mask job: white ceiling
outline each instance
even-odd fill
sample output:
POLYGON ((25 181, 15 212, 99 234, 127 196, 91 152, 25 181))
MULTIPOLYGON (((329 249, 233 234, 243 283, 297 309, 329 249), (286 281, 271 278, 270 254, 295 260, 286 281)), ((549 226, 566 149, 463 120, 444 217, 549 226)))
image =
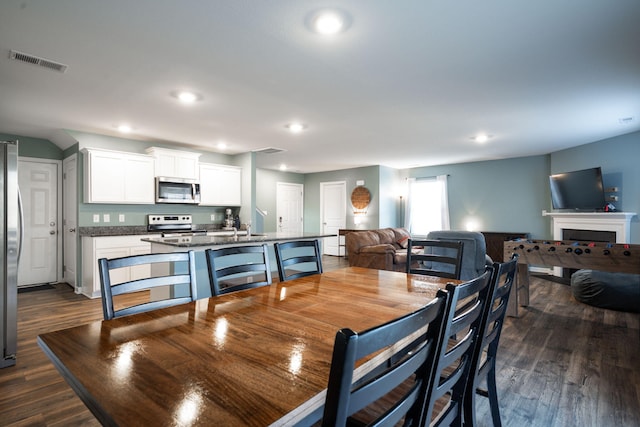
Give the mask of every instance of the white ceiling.
POLYGON ((187 148, 215 151, 218 140, 227 141, 229 155, 273 146, 287 151, 258 157, 258 166, 276 169, 283 162, 293 171, 314 172, 373 165, 401 168, 542 154, 640 130, 640 0, 361 0, 337 1, 293 0, 2 0, 0 7, 0 132, 50 139, 65 149, 71 140, 64 129, 119 136, 115 126, 125 121, 135 128, 126 138, 183 144, 187 148), (349 30, 331 39, 310 32, 305 22, 311 13, 325 7, 338 7, 352 16, 349 30), (8 59, 11 49, 67 64, 64 74, 8 59), (189 107, 179 104, 171 93, 182 88, 197 91, 204 99, 189 107), (298 119, 309 127, 300 135, 289 134, 284 125, 298 119), (480 146, 470 138, 480 131, 494 136, 480 146), (632 117, 631 124, 620 124, 620 119, 632 117))

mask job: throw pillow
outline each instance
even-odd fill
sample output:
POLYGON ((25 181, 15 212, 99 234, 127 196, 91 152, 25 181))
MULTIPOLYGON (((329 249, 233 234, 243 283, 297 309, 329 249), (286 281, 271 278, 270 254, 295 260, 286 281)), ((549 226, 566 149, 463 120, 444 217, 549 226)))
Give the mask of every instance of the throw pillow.
POLYGON ((397 242, 400 247, 405 249, 408 247, 408 243, 409 237, 407 236, 400 238, 397 242))

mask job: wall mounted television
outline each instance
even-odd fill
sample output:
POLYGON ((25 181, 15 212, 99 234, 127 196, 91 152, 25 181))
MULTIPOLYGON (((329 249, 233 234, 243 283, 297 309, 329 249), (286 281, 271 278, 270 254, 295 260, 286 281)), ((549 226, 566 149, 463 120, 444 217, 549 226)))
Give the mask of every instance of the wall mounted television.
POLYGON ((601 168, 593 168, 563 173, 554 174, 549 177, 552 203, 554 209, 562 210, 585 211, 603 211, 606 203, 605 200, 601 168))

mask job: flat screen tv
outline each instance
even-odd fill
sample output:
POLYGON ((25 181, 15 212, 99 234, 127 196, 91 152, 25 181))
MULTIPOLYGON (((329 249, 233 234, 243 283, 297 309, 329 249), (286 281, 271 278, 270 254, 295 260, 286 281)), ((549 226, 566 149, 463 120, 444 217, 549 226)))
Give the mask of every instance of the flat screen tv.
POLYGON ((589 211, 602 211, 606 203, 605 200, 601 169, 600 167, 556 174, 549 176, 553 209, 564 210, 589 211))

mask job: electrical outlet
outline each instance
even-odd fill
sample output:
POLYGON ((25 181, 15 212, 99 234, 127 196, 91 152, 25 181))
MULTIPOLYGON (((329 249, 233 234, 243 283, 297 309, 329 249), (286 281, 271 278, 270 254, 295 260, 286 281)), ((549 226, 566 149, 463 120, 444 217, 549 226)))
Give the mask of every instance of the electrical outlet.
POLYGON ((210 216, 210 220, 213 221, 215 221, 215 214, 211 214, 210 216))
POLYGON ((110 222, 110 214, 103 214, 103 222, 108 223, 110 222))
POLYGON ((609 195, 611 196, 608 196, 607 200, 610 201, 618 201, 619 199, 619 197, 614 195, 609 195))
POLYGON ((118 221, 121 223, 125 222, 125 215, 123 214, 119 214, 118 221))
POLYGON ((99 214, 94 214, 93 217, 93 223, 98 223, 100 222, 100 218, 99 214))

